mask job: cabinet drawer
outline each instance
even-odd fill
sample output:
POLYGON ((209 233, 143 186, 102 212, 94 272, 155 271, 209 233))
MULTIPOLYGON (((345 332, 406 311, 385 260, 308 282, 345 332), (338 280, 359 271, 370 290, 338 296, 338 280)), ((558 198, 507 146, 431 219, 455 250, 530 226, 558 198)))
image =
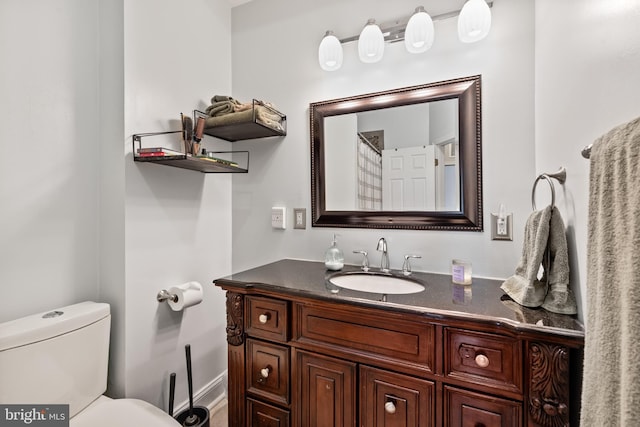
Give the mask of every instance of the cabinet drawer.
POLYGON ((401 427, 428 426, 435 426, 434 415, 434 383, 424 380, 365 366, 360 366, 360 425, 364 427, 393 426, 401 427))
POLYGON ((284 342, 288 341, 288 302, 269 298, 251 296, 246 297, 247 307, 246 331, 248 335, 255 337, 267 339, 275 341, 284 342))
POLYGON ((521 403, 446 386, 445 385, 444 396, 444 403, 445 407, 444 422, 445 427, 522 427, 521 403))
POLYGON ((445 331, 445 375, 450 378, 455 378, 511 392, 522 393, 522 364, 521 344, 515 339, 499 335, 448 328, 445 331))
POLYGON ((247 392, 264 398, 276 403, 287 405, 289 404, 290 386, 289 375, 290 377, 290 349, 287 347, 255 340, 251 339, 247 339, 246 343, 247 347, 247 368, 246 376, 247 392))
POLYGON ((289 411, 285 410, 248 398, 247 401, 247 426, 252 427, 289 427, 289 411))
POLYGON ((351 307, 346 311, 325 307, 297 304, 296 309, 296 325, 295 338, 301 342, 324 345, 329 344, 334 348, 340 347, 351 353, 355 350, 360 355, 379 363, 383 361, 395 364, 401 362, 402 367, 410 367, 423 373, 434 373, 434 326, 400 316, 394 316, 390 313, 378 314, 372 311, 351 307))

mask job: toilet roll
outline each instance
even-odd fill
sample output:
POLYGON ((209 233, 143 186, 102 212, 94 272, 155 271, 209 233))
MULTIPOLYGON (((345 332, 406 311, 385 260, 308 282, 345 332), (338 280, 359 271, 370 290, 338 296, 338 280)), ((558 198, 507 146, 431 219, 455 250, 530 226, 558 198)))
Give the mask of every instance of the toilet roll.
POLYGON ((194 281, 188 282, 178 286, 170 287, 168 291, 171 294, 176 295, 175 302, 171 299, 167 300, 172 310, 176 311, 180 311, 186 308, 199 304, 203 299, 203 289, 200 283, 194 281))

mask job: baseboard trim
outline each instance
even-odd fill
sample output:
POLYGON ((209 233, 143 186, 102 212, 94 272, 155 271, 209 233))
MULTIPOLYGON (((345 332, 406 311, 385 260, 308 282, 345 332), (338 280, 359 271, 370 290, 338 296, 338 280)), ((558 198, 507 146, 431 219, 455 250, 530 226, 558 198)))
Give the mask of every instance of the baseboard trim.
MULTIPOLYGON (((194 401, 194 405, 207 407, 210 410, 227 397, 227 382, 228 374, 226 370, 199 390, 195 392, 193 397, 194 401)), ((189 408, 189 403, 187 399, 174 409, 174 415, 179 413, 184 410, 189 408)))

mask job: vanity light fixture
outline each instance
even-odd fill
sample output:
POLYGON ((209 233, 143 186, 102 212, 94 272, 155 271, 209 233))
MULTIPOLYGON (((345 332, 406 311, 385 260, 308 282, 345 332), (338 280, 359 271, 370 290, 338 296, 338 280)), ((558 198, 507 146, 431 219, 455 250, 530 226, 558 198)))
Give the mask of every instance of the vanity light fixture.
POLYGON ((385 42, 391 43, 404 41, 408 53, 422 53, 426 51, 432 46, 434 39, 434 27, 433 22, 458 16, 458 34, 461 41, 467 43, 479 41, 486 37, 491 27, 491 13, 490 8, 494 5, 492 0, 468 0, 461 10, 456 10, 431 17, 422 6, 417 7, 414 13, 409 19, 386 24, 378 25, 374 19, 369 19, 362 31, 359 35, 342 39, 338 39, 332 31, 327 31, 320 44, 318 51, 319 64, 324 71, 336 71, 342 66, 343 57, 342 44, 357 41, 359 57, 363 63, 374 63, 380 61, 384 53, 385 42))
POLYGON ((319 63, 322 69, 326 71, 333 71, 338 69, 342 66, 343 56, 343 51, 341 43, 332 31, 327 31, 320 44, 318 53, 319 59, 319 63))
POLYGON ((404 37, 405 47, 409 53, 421 53, 426 51, 432 46, 434 39, 434 27, 432 18, 425 10, 423 6, 419 6, 409 20, 406 27, 404 37))
POLYGON ((459 38, 462 42, 469 43, 476 42, 483 39, 488 35, 491 25, 491 13, 489 5, 483 0, 468 0, 464 5, 460 13, 458 21, 458 32, 459 38))
POLYGON ((376 23, 374 19, 369 19, 367 23, 361 32, 358 39, 358 51, 360 60, 364 63, 374 63, 381 60, 384 52, 384 44, 385 40, 382 32, 380 28, 376 23))

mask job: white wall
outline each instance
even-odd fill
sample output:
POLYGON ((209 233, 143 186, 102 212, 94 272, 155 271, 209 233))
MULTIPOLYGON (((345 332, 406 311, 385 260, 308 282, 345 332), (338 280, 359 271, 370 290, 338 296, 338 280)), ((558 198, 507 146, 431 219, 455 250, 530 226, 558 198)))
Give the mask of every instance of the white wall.
POLYGON ((98 220, 99 216, 98 185, 99 156, 98 53, 97 1, 82 0, 38 1, 7 0, 0 2, 0 100, 0 139, 3 149, 0 161, 0 285, 3 297, 0 322, 84 300, 98 298, 98 220))
POLYGON ((126 294, 124 241, 125 235, 125 159, 123 155, 124 115, 124 0, 99 1, 98 19, 99 35, 99 129, 100 181, 99 194, 100 198, 99 217, 99 301, 109 303, 112 315, 109 366, 108 393, 113 396, 125 396, 126 355, 125 350, 125 320, 126 294))
MULTIPOLYGON (((310 218, 310 178, 309 103, 319 101, 478 74, 482 74, 484 219, 485 233, 427 231, 340 229, 340 244, 349 263, 359 263, 352 250, 364 249, 372 253, 372 264, 380 263, 374 246, 380 236, 388 240, 392 268, 400 268, 404 253, 422 254, 415 264, 415 270, 448 272, 452 257, 472 260, 475 276, 505 277, 513 273, 521 252, 524 223, 531 210, 529 199, 534 177, 534 3, 529 0, 495 1, 493 9, 493 29, 485 40, 470 46, 457 41, 457 20, 435 22, 436 38, 433 48, 422 56, 408 55, 401 44, 387 45, 383 60, 376 64, 360 64, 355 44, 346 44, 344 66, 336 72, 322 72, 317 61, 318 44, 327 29, 332 29, 340 38, 357 34, 370 16, 385 22, 408 16, 417 6, 412 1, 372 2, 363 0, 314 2, 291 0, 259 0, 234 8, 232 12, 233 95, 243 101, 254 97, 271 101, 287 115, 288 134, 285 138, 235 143, 234 147, 251 150, 251 168, 247 175, 233 177, 233 267, 235 271, 287 257, 320 260, 336 229, 322 228, 292 229, 291 222, 284 232, 272 230, 269 222, 270 206, 287 205, 289 216, 293 207, 306 207, 310 218), (498 211, 499 203, 505 203, 508 211, 514 213, 514 242, 490 241, 489 213, 498 211)), ((440 2, 432 0, 423 4, 434 15, 461 7, 464 1, 440 2)))
POLYGON ((362 113, 358 113, 358 130, 361 132, 380 130, 384 130, 384 149, 397 148, 405 148, 428 144, 430 143, 430 133, 431 123, 430 116, 431 104, 418 104, 416 105, 403 106, 382 110, 375 110, 362 113))
MULTIPOLYGON (((215 278, 229 274, 231 270, 231 177, 227 174, 211 174, 131 161, 131 134, 180 129, 180 112, 191 115, 193 108, 204 109, 213 95, 229 93, 231 84, 230 61, 230 6, 226 1, 193 0, 177 2, 169 0, 138 0, 124 5, 124 105, 125 131, 120 143, 125 146, 126 207, 125 218, 126 302, 125 317, 126 333, 125 350, 126 354, 125 391, 127 396, 141 398, 161 407, 166 407, 169 373, 177 372, 176 402, 185 401, 187 394, 184 344, 191 344, 195 390, 199 390, 226 370, 225 294, 210 283, 215 278), (203 303, 181 312, 172 312, 166 304, 158 304, 155 299, 157 291, 192 280, 198 281, 205 287, 203 303)), ((179 135, 165 137, 145 137, 142 141, 145 146, 178 144, 179 135)), ((207 136, 203 145, 208 149, 221 148, 227 144, 219 144, 207 136)))
MULTIPOLYGON (((640 2, 622 0, 600 1, 596 0, 574 1, 537 0, 536 5, 536 126, 536 173, 556 171, 559 166, 567 167, 567 182, 557 194, 558 203, 567 226, 572 270, 571 280, 584 308, 586 303, 587 239, 589 162, 580 155, 581 149, 615 126, 640 116, 640 86, 638 82, 640 63, 640 2)), ((541 197, 549 197, 548 192, 541 197)))
POLYGON ((326 161, 336 165, 335 173, 329 174, 325 177, 325 184, 329 190, 325 202, 328 210, 350 210, 357 209, 358 204, 357 181, 357 168, 353 166, 357 164, 358 140, 357 134, 358 130, 358 119, 356 115, 341 115, 328 118, 328 122, 325 128, 325 138, 333 143, 325 144, 324 154, 326 161))
MULTIPOLYGON (((176 408, 187 399, 184 344, 192 344, 195 391, 220 378, 226 368, 225 315, 224 293, 210 284, 213 279, 231 272, 231 176, 210 174, 132 162, 131 134, 177 129, 179 113, 204 108, 213 94, 231 92, 230 7, 226 0, 108 2, 83 0, 35 1, 0 1, 0 53, 4 59, 0 72, 0 137, 7 153, 0 157, 0 280, 3 298, 0 322, 84 300, 106 301, 112 305, 112 336, 109 395, 141 398, 166 409, 169 372, 177 372, 176 408), (154 300, 158 290, 190 280, 200 281, 205 287, 205 302, 179 314, 154 300)), ((209 150, 223 145, 209 140, 205 145, 209 150)), ((162 139, 150 143, 173 143, 162 139)), ((221 394, 224 384, 216 383, 221 394)))

